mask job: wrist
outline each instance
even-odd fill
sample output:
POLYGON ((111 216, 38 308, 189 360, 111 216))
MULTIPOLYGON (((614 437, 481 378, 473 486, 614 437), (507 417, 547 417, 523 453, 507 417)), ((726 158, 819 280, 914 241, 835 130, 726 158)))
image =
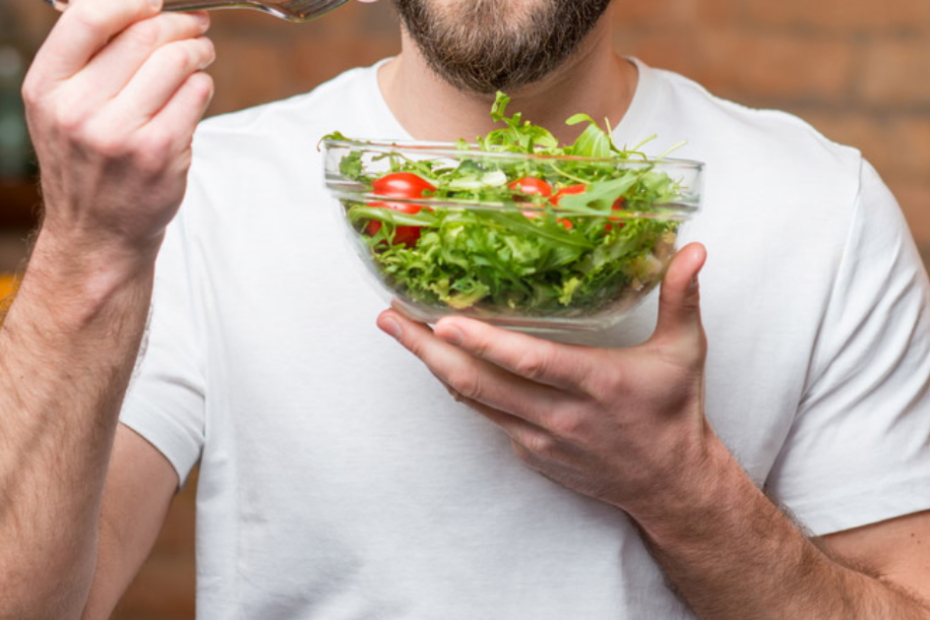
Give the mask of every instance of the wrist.
POLYGON ((658 547, 675 546, 712 538, 710 528, 725 529, 728 520, 739 517, 741 507, 761 497, 774 513, 778 510, 768 502, 716 434, 711 431, 699 455, 687 462, 669 484, 664 486, 627 512, 638 524, 648 538, 658 547))
POLYGON ((101 244, 95 245, 72 238, 57 236, 43 229, 38 236, 31 254, 28 267, 20 290, 37 289, 40 296, 55 300, 56 315, 61 319, 73 318, 83 321, 91 319, 115 299, 132 290, 150 292, 154 277, 154 267, 158 246, 136 250, 130 248, 101 244))

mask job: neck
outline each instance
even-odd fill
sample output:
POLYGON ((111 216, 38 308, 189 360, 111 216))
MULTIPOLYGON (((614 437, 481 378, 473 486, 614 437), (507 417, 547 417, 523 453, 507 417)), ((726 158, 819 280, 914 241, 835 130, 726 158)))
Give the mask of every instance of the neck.
MULTIPOLYGON (((524 118, 550 129, 559 140, 565 142, 573 141, 582 130, 583 126, 567 127, 563 121, 577 113, 586 113, 600 122, 606 118, 616 127, 630 106, 638 78, 635 66, 615 54, 612 48, 610 10, 586 38, 576 53, 556 71, 540 81, 508 92, 514 101, 507 110, 524 112, 524 118)), ((488 114, 495 96, 460 91, 437 76, 428 66, 425 59, 407 33, 402 32, 402 51, 396 58, 382 66, 379 76, 380 87, 393 114, 412 137, 418 140, 453 142, 463 137, 470 140, 495 128, 488 114)))

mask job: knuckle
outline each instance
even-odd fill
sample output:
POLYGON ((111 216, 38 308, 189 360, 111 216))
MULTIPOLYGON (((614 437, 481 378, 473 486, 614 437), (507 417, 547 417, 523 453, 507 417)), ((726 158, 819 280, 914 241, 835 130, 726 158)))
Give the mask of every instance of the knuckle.
POLYGON ((136 165, 141 171, 154 174, 163 170, 170 159, 173 141, 170 135, 164 132, 150 132, 137 140, 133 148, 134 160, 136 165))
POLYGON ((24 80, 20 90, 21 97, 25 105, 30 108, 38 108, 42 99, 41 89, 39 85, 39 79, 35 77, 35 73, 30 72, 24 80))
POLYGON ((23 103, 24 110, 30 113, 43 112, 43 101, 42 96, 34 86, 28 86, 24 84, 20 92, 20 96, 23 103))
POLYGON ((74 5, 64 14, 77 22, 80 27, 102 34, 114 34, 134 22, 145 16, 151 15, 154 10, 150 3, 145 0, 125 0, 121 2, 89 1, 85 0, 74 5))
POLYGON ((144 49, 151 49, 157 46, 162 39, 162 27, 159 19, 149 19, 135 24, 126 32, 126 36, 132 45, 144 49))
POLYGON ((555 436, 563 438, 572 438, 578 435, 581 428, 581 418, 577 411, 565 411, 553 415, 548 424, 548 428, 555 436))
POLYGON ((526 352, 518 361, 515 368, 517 374, 532 380, 537 380, 545 376, 550 364, 548 346, 544 350, 536 349, 526 352))
POLYGON ((197 39, 197 41, 201 46, 205 56, 209 59, 215 59, 216 55, 216 51, 214 41, 208 37, 202 36, 197 39))
POLYGON ((401 342, 413 355, 425 362, 426 360, 426 356, 423 345, 422 339, 410 336, 406 330, 401 342))
POLYGON ((210 39, 202 38, 194 41, 195 47, 192 56, 192 68, 200 70, 204 69, 213 63, 216 58, 216 51, 213 43, 210 39))
POLYGON ((87 116, 77 105, 63 105, 56 108, 52 113, 52 121, 54 126, 60 131, 67 135, 83 140, 87 139, 85 127, 87 116))
POLYGON ((521 438, 521 442, 528 452, 531 460, 540 457, 545 459, 551 456, 556 450, 556 442, 552 436, 544 433, 534 432, 536 433, 528 433, 525 437, 521 438))
POLYGON ((193 89, 198 100, 204 101, 212 97, 214 90, 214 85, 213 78, 208 74, 200 72, 193 75, 189 82, 189 87, 193 89))
POLYGON ((109 30, 108 25, 111 18, 105 10, 96 10, 101 7, 89 7, 87 2, 77 4, 69 10, 65 12, 65 18, 69 17, 79 28, 93 32, 103 34, 109 30))
POLYGON ((579 387, 581 391, 601 403, 614 401, 623 388, 626 376, 623 370, 610 364, 605 364, 600 367, 596 373, 592 373, 584 377, 579 387))
POLYGON ((124 157, 128 152, 127 144, 114 133, 99 130, 87 129, 81 137, 81 142, 87 149, 96 154, 107 159, 118 159, 124 157))
POLYGON ((449 385, 465 399, 473 400, 477 400, 481 394, 481 386, 480 375, 476 372, 468 370, 457 370, 450 378, 449 385))
POLYGON ((485 357, 490 349, 491 347, 491 343, 486 337, 479 337, 474 339, 470 344, 469 342, 473 354, 479 357, 485 357))
POLYGON ((163 62, 168 66, 170 70, 181 73, 189 71, 191 66, 195 64, 195 54, 190 45, 186 42, 177 42, 161 48, 160 55, 163 62))

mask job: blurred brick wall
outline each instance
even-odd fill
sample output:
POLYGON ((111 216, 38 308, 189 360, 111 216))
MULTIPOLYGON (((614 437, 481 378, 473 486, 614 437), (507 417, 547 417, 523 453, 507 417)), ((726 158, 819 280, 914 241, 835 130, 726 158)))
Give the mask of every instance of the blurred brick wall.
MULTIPOLYGON (((719 95, 754 106, 785 109, 803 117, 833 139, 859 147, 884 176, 900 200, 920 245, 930 249, 930 1, 910 0, 614 0, 619 3, 616 46, 620 52, 638 56, 652 65, 676 70, 699 81, 719 95)), ((395 18, 387 1, 369 7, 352 3, 320 21, 299 26, 250 12, 216 13, 212 34, 218 49, 218 61, 210 70, 216 79, 217 93, 209 114, 217 114, 303 92, 353 66, 368 64, 399 49, 395 18)), ((177 500, 153 555, 114 616, 119 620, 170 620, 193 617, 193 499, 194 483, 177 500)), ((0 4, 16 2, 22 34, 37 43, 53 22, 50 11, 37 0, 0 0, 0 4)))
POLYGON ((218 60, 210 70, 216 81, 216 95, 207 115, 231 111, 304 92, 350 68, 370 64, 383 57, 396 54, 400 48, 396 19, 389 2, 368 5, 352 2, 319 20, 304 24, 293 24, 249 11, 215 12, 210 36, 216 44, 218 60))
POLYGON ((616 47, 658 66, 673 69, 698 81, 717 94, 752 106, 784 109, 804 118, 833 140, 858 147, 877 168, 899 199, 920 246, 930 249, 930 3, 922 0, 653 0, 647 1, 620 0, 619 27, 616 32, 616 47))

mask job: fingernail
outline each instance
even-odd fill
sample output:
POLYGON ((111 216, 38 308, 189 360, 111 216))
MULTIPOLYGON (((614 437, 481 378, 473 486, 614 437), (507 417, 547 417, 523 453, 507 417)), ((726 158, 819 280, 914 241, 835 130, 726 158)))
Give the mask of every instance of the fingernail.
POLYGON ((383 318, 380 327, 384 331, 394 338, 399 340, 402 337, 403 333, 401 326, 394 318, 383 318))
POLYGON ((164 0, 149 0, 150 5, 156 10, 160 10, 162 6, 162 1, 164 0))
POLYGON ((461 345, 464 341, 464 334, 458 327, 454 326, 448 326, 444 328, 439 336, 445 341, 457 346, 461 345))
POLYGON ((195 18, 201 27, 207 27, 210 22, 210 17, 204 12, 195 12, 190 15, 195 18))
POLYGON ((690 284, 689 285, 689 292, 693 292, 697 290, 699 286, 699 282, 698 277, 696 274, 691 280, 690 284))

